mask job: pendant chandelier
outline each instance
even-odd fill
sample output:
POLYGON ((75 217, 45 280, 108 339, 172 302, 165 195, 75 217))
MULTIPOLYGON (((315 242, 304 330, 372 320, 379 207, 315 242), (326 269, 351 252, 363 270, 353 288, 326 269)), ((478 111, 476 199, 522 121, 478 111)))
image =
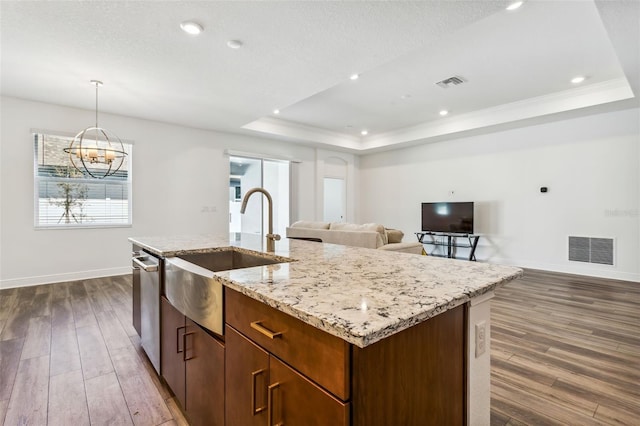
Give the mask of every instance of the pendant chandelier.
POLYGON ((103 83, 97 80, 91 80, 91 84, 95 85, 96 91, 95 126, 86 128, 77 134, 72 141, 68 148, 64 148, 64 152, 68 154, 71 164, 80 172, 93 178, 101 179, 115 174, 122 166, 127 155, 122 141, 114 134, 98 126, 98 89, 103 83))

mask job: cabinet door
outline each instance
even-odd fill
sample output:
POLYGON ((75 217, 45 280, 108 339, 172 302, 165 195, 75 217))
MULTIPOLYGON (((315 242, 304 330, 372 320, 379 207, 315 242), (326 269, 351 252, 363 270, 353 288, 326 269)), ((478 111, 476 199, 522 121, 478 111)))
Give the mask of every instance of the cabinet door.
POLYGON ((331 425, 333 426, 348 425, 350 420, 349 403, 344 403, 338 400, 297 372, 290 368, 273 356, 271 356, 269 362, 270 384, 268 388, 268 425, 294 425, 317 426, 331 425))
POLYGON ((226 418, 227 426, 267 426, 267 389, 269 374, 269 354, 233 329, 227 325, 225 329, 225 343, 229 356, 226 361, 226 418))
POLYGON ((165 297, 161 297, 161 374, 184 409, 185 405, 185 383, 184 348, 185 318, 183 314, 173 307, 165 297))
POLYGON ((209 426, 224 426, 225 397, 224 392, 225 365, 225 348, 223 344, 210 335, 194 322, 186 318, 185 360, 186 378, 186 413, 192 426, 204 425, 209 426))

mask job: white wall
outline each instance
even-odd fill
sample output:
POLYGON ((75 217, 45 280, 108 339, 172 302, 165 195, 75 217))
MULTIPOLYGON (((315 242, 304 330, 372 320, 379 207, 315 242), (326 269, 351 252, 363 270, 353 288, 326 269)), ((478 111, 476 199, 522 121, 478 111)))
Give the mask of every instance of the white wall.
POLYGON ((510 264, 533 268, 640 281, 640 160, 640 110, 633 109, 592 115, 561 121, 364 156, 360 158, 360 222, 382 222, 385 226, 403 229, 406 242, 415 239, 413 232, 421 230, 420 203, 432 201, 476 201, 475 231, 482 235, 477 255, 479 260, 510 264), (615 266, 589 264, 567 261, 567 239, 569 235, 615 238, 615 266), (543 195, 538 189, 546 185, 550 191, 543 195))
POLYGON ((375 222, 404 230, 408 242, 420 227, 420 202, 443 200, 477 202, 476 232, 483 234, 478 259, 536 268, 640 281, 640 171, 640 111, 635 109, 590 116, 359 157, 354 155, 315 149, 285 142, 201 130, 101 113, 101 124, 124 139, 133 140, 133 227, 127 228, 60 230, 35 230, 33 226, 33 159, 32 128, 75 133, 93 122, 95 112, 1 97, 0 111, 0 288, 127 273, 130 259, 127 237, 226 232, 228 224, 228 157, 224 155, 224 149, 299 159, 294 175, 296 192, 291 219, 321 220, 325 160, 337 156, 348 163, 348 220, 354 222, 375 222), (567 235, 616 237, 616 266, 607 266, 567 262, 567 235), (549 193, 540 195, 539 186, 549 186, 549 193))
POLYGON ((229 161, 224 149, 291 157, 302 161, 298 166, 298 194, 295 208, 300 217, 313 218, 316 182, 315 149, 289 143, 195 129, 107 114, 100 114, 101 125, 117 134, 121 139, 133 140, 133 226, 129 228, 59 230, 35 230, 33 224, 33 144, 30 130, 34 128, 74 133, 94 122, 94 112, 2 97, 0 117, 0 288, 127 273, 130 269, 130 245, 126 237, 228 232, 228 187, 229 161))

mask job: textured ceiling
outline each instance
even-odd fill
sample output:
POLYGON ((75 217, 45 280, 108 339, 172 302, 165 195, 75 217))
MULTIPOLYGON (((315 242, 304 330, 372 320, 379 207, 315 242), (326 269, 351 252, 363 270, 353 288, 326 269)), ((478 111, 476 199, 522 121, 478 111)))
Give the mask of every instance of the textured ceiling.
POLYGON ((105 84, 100 93, 100 111, 208 129, 259 134, 304 143, 327 145, 358 151, 394 146, 453 133, 632 98, 638 87, 638 1, 529 1, 516 12, 505 12, 506 1, 472 1, 366 2, 244 2, 236 1, 214 2, 99 1, 79 2, 4 1, 0 3, 1 68, 0 87, 2 95, 88 109, 94 108, 94 91, 87 81, 100 78, 105 84), (180 31, 179 22, 189 19, 197 20, 206 30, 198 37, 189 36, 180 31), (434 82, 458 74, 468 83, 447 89, 438 88, 434 82), (568 80, 578 73, 589 77, 579 88, 572 87, 568 80), (243 47, 234 51, 225 45, 229 39, 243 40, 243 47), (444 107, 452 112, 444 119, 437 114, 444 107), (356 82, 347 78, 354 73, 362 74, 356 82), (363 138, 358 131, 367 127, 369 135, 363 138), (282 111, 276 118, 271 112, 275 107, 282 111))

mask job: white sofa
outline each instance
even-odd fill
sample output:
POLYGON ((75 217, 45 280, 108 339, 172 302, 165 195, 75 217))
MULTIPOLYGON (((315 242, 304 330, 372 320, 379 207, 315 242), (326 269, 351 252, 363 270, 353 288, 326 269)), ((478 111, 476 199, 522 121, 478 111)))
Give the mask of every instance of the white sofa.
POLYGON ((399 252, 417 254, 423 254, 423 245, 418 242, 401 242, 404 235, 400 230, 386 229, 382 225, 373 223, 363 224, 354 224, 333 222, 299 221, 286 228, 286 234, 287 238, 318 241, 329 243, 399 252))

